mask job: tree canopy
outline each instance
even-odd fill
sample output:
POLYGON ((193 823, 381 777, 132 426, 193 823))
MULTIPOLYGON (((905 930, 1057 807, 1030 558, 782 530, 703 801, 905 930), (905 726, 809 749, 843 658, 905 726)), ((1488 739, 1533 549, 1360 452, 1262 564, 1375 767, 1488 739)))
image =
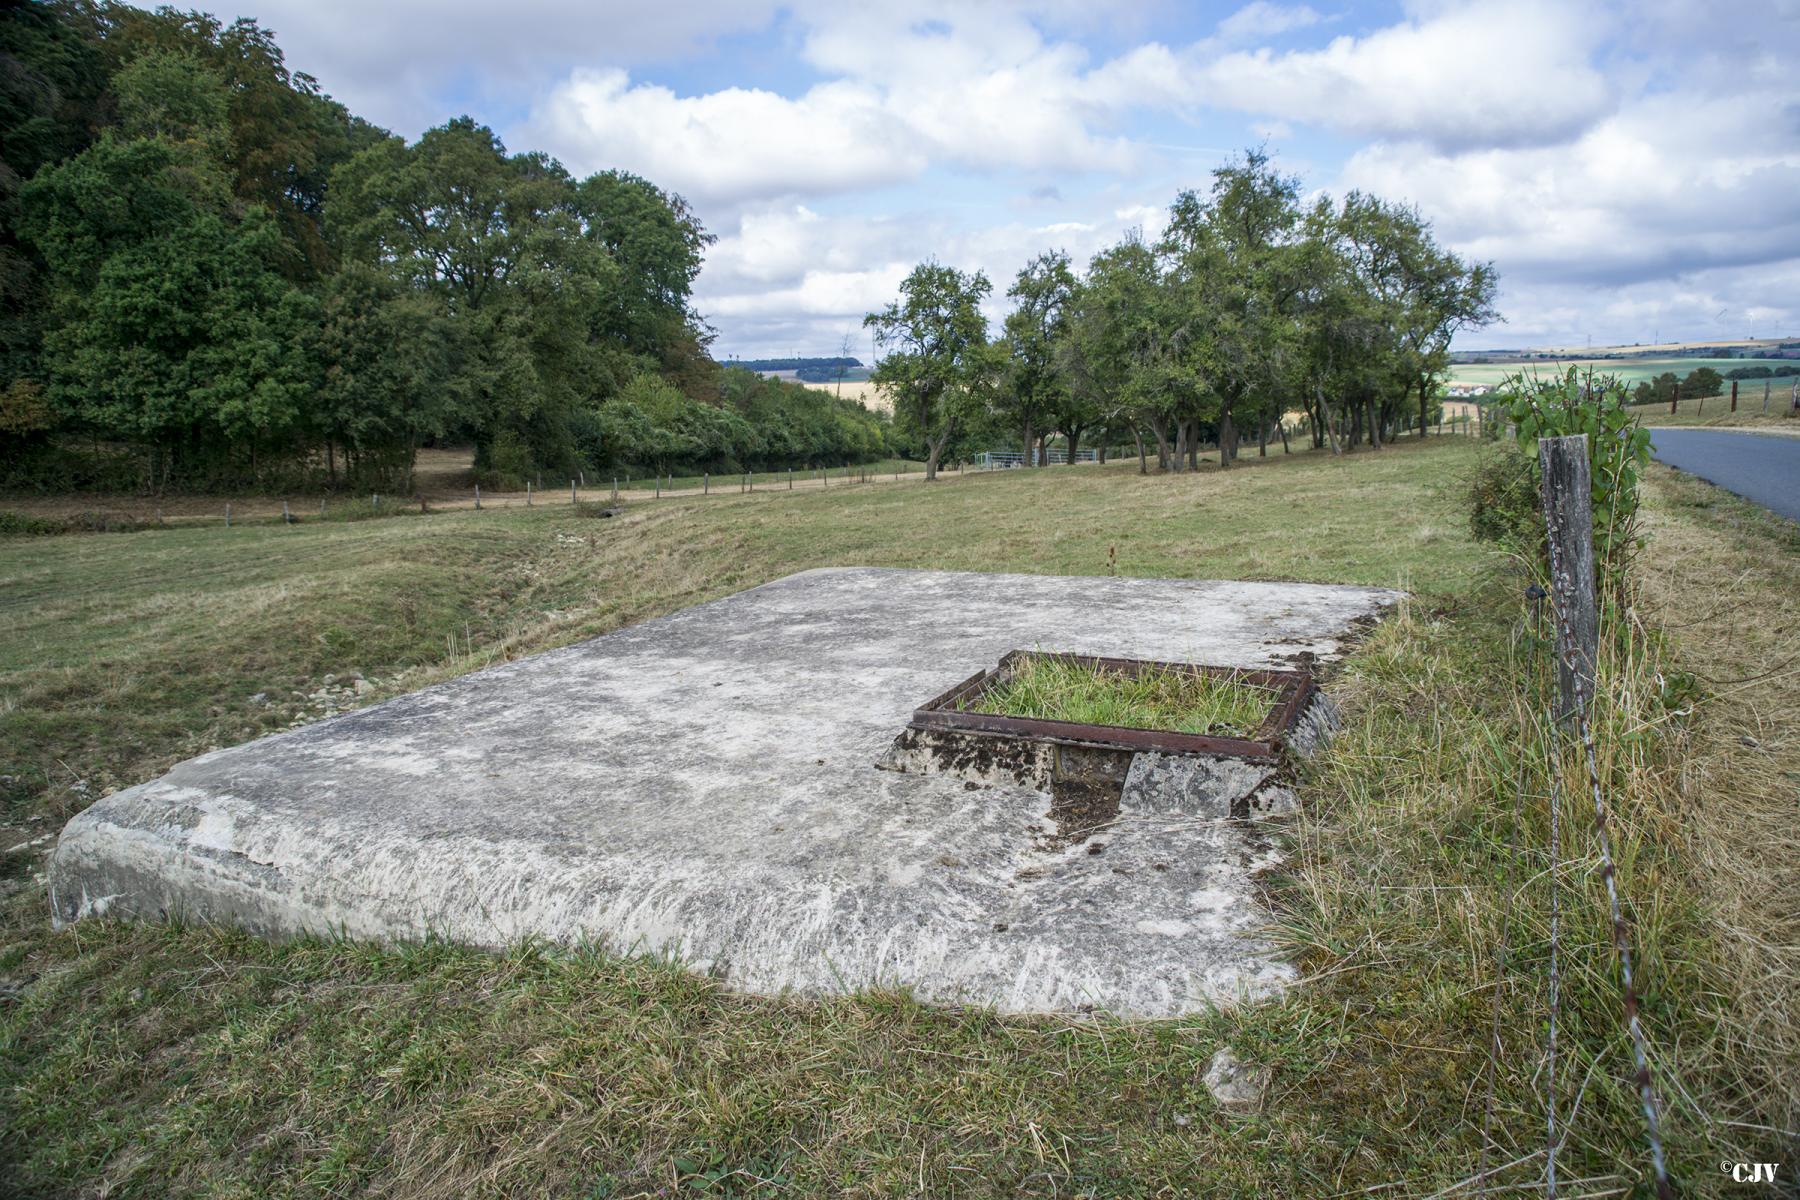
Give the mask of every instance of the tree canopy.
POLYGON ((0 485, 195 487, 307 482, 405 486, 418 448, 438 440, 474 443, 477 470, 513 480, 610 467, 714 469, 868 461, 889 452, 886 417, 792 385, 753 385, 711 361, 711 332, 689 303, 710 236, 683 198, 623 170, 576 178, 546 154, 513 151, 471 117, 452 118, 410 144, 360 120, 287 65, 273 37, 255 22, 96 0, 19 4, 0 25, 0 433, 8 451, 0 485))
MULTIPOLYGON (((1301 185, 1255 149, 1215 170, 1210 188, 1183 191, 1174 199, 1163 235, 1151 242, 1136 230, 1094 257, 1079 277, 1060 249, 1038 255, 1017 275, 1001 337, 982 355, 941 333, 965 275, 930 262, 909 276, 898 304, 868 318, 892 350, 875 372, 907 414, 901 431, 977 419, 967 406, 938 413, 931 396, 987 397, 985 416, 1017 435, 1030 463, 1034 441, 1055 430, 1068 440, 1071 462, 1083 436, 1098 429, 1103 447, 1119 436, 1154 445, 1160 465, 1176 472, 1196 466, 1202 442, 1217 444, 1220 464, 1228 467, 1248 434, 1265 454, 1270 437, 1288 438, 1288 415, 1304 416, 1316 445, 1338 452, 1363 443, 1377 449, 1412 420, 1429 421, 1456 332, 1496 321, 1494 271, 1441 247, 1417 211, 1361 193, 1301 203, 1301 185), (938 390, 936 368, 958 383, 938 390)), ((969 338, 981 313, 971 304, 963 336, 969 338)))

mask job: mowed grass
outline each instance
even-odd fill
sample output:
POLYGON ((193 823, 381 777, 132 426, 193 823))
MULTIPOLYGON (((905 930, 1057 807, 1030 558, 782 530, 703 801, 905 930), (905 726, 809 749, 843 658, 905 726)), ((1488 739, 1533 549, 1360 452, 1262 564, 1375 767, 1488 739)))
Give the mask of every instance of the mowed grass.
MULTIPOLYGON (((297 719, 325 673, 363 672, 376 686, 353 704, 818 565, 851 564, 1401 584, 1416 594, 1332 684, 1347 706, 1344 734, 1304 787, 1307 813, 1287 830, 1290 864, 1271 884, 1271 930, 1313 981, 1276 1003, 1164 1022, 1004 1018, 982 1009, 929 1009, 896 992, 783 1001, 735 996, 672 965, 585 948, 521 947, 501 957, 434 943, 385 949, 316 939, 276 945, 224 930, 93 922, 53 933, 30 880, 7 901, 0 930, 0 1193, 27 1196, 1078 1196, 1428 1195, 1467 1179, 1481 1161, 1492 995, 1506 979, 1491 1164, 1522 1159, 1499 1178, 1536 1195, 1544 951, 1540 922, 1520 922, 1508 974, 1495 975, 1504 899, 1530 872, 1509 873, 1506 782, 1515 741, 1516 587, 1465 534, 1459 488, 1483 447, 1449 437, 1342 458, 1306 454, 1188 476, 1136 477, 1133 467, 1019 472, 918 487, 637 504, 612 521, 549 511, 457 513, 349 525, 97 535, 0 544, 0 674, 15 826, 35 831, 100 791, 151 776, 182 755, 297 719), (1223 1046, 1273 1073, 1267 1102, 1248 1114, 1222 1112, 1200 1083, 1207 1061, 1223 1046)), ((1692 1192, 1728 1194, 1718 1158, 1771 1159, 1796 1114, 1790 998, 1769 1015, 1756 990, 1792 985, 1792 892, 1756 891, 1743 826, 1778 817, 1796 729, 1763 682, 1754 726, 1732 700, 1681 728, 1692 787, 1675 794, 1653 739, 1635 742, 1658 802, 1620 814, 1633 838, 1621 882, 1657 941, 1643 968, 1675 1156, 1692 1192), (1738 768, 1747 729, 1772 756, 1738 768)), ((1642 1161, 1590 861, 1576 848, 1565 895, 1564 1113, 1590 1067, 1562 1172, 1589 1193, 1621 1194, 1642 1161)), ((1662 616, 1714 595, 1765 621, 1759 647, 1792 635, 1793 548, 1766 524, 1660 495, 1654 531, 1680 548, 1679 569, 1646 598, 1662 616)), ((1717 667, 1723 697, 1741 664, 1699 639, 1690 669, 1717 667)))
POLYGON ((1472 449, 1450 438, 1337 461, 1327 455, 1281 456, 1195 475, 1137 476, 1134 464, 975 474, 939 484, 645 501, 610 521, 575 515, 569 507, 465 511, 357 522, 187 528, 0 542, 0 775, 11 776, 14 813, 42 806, 61 816, 90 796, 156 776, 176 761, 215 746, 234 744, 317 713, 322 677, 360 672, 376 684, 360 703, 506 658, 553 646, 814 566, 861 565, 1050 573, 1331 580, 1451 591, 1468 582, 1484 554, 1465 539, 1455 489, 1472 449))

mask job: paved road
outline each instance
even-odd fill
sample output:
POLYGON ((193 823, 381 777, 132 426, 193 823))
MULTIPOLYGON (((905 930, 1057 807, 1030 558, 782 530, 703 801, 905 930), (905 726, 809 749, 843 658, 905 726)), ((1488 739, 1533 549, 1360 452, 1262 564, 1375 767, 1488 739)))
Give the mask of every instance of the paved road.
POLYGON ((1800 521, 1800 438, 1680 428, 1652 428, 1653 455, 1662 462, 1720 486, 1792 520, 1800 521))

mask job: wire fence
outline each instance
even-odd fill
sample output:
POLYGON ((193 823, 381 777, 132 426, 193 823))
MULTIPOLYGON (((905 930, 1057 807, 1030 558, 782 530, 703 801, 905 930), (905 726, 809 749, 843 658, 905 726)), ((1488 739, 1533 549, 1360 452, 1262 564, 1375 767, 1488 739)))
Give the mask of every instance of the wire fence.
POLYGON ((1597 715, 1622 701, 1601 687, 1599 646, 1603 631, 1595 576, 1587 438, 1581 435, 1539 440, 1546 538, 1546 587, 1527 587, 1518 638, 1526 647, 1523 666, 1525 692, 1513 779, 1513 821, 1504 876, 1506 893, 1496 965, 1479 1170, 1454 1193, 1470 1195, 1516 1190, 1553 1199, 1578 1183, 1559 1176, 1560 1163, 1593 1076, 1605 1055, 1594 1055, 1567 1108, 1573 1062, 1562 1040, 1572 947, 1565 944, 1572 913, 1564 910, 1568 898, 1582 895, 1563 881, 1585 862, 1597 864, 1609 952, 1616 972, 1621 1030, 1631 1050, 1631 1087, 1641 1112, 1648 1181, 1659 1199, 1675 1196, 1663 1140, 1661 1111, 1640 1004, 1639 963, 1619 872, 1612 829, 1614 806, 1597 745, 1597 715), (1493 1167, 1498 1079, 1503 1068, 1502 989, 1529 984, 1529 967, 1514 954, 1516 879, 1541 876, 1547 920, 1544 1014, 1538 1071, 1543 1109, 1541 1149, 1493 1167), (1579 796, 1592 802, 1589 846, 1572 852, 1562 810, 1579 796), (1546 843, 1536 848, 1521 845, 1528 804, 1547 806, 1546 843), (1541 1157, 1543 1170, 1535 1182, 1499 1188, 1498 1176, 1541 1157), (1541 777, 1541 791, 1529 784, 1541 777))

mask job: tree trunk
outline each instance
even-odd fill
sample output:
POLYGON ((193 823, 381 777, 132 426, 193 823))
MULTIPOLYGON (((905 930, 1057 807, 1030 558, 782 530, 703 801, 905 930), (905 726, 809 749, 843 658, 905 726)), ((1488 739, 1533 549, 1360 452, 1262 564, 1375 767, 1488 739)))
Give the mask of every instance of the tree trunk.
POLYGON ((1068 448, 1068 456, 1067 465, 1075 466, 1081 431, 1081 427, 1075 427, 1067 432, 1068 448))
POLYGON ((1235 440, 1235 427, 1228 407, 1221 414, 1218 440, 1221 469, 1229 467, 1235 440))
POLYGON ((1340 456, 1343 452, 1338 431, 1335 426, 1332 412, 1329 403, 1325 398, 1322 388, 1316 390, 1316 400, 1322 417, 1315 435, 1322 433, 1333 456, 1340 456))
POLYGON ((1372 450, 1378 450, 1382 448, 1381 435, 1379 424, 1379 414, 1376 400, 1371 399, 1368 404, 1368 413, 1370 446, 1372 450))
POLYGON ((1269 429, 1268 421, 1265 417, 1259 424, 1258 430, 1259 452, 1259 458, 1266 458, 1268 441, 1269 429))
POLYGON ((1197 419, 1190 423, 1190 431, 1187 446, 1187 457, 1189 470, 1197 471, 1199 466, 1199 423, 1197 419))
POLYGON ((1147 462, 1145 448, 1141 430, 1134 425, 1132 430, 1140 462, 1140 475, 1147 475, 1147 462))
POLYGON ((1024 466, 1028 468, 1036 465, 1033 461, 1033 421, 1028 414, 1024 419, 1021 445, 1024 456, 1024 466))
POLYGON ((1038 447, 1038 461, 1040 466, 1049 466, 1048 453, 1048 443, 1050 435, 1047 431, 1039 434, 1038 447))
POLYGON ((1155 415, 1150 418, 1151 429, 1156 444, 1159 463, 1159 470, 1169 470, 1169 447, 1167 425, 1166 419, 1160 415, 1155 415))
POLYGON ((1419 382, 1419 431, 1421 438, 1428 435, 1428 405, 1427 382, 1422 376, 1419 382))
POLYGON ((1283 450, 1284 454, 1291 454, 1291 448, 1289 444, 1289 436, 1287 428, 1284 421, 1278 421, 1276 427, 1279 432, 1283 446, 1283 450))

